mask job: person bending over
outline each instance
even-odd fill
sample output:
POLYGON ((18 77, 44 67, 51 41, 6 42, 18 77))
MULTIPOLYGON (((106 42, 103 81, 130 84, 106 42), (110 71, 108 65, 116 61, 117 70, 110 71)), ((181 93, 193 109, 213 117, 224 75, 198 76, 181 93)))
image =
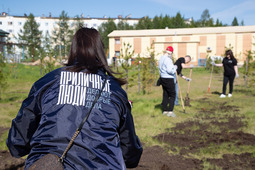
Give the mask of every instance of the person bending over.
MULTIPOLYGON (((186 57, 182 57, 178 58, 178 61, 177 59, 174 65, 178 66, 177 67, 177 75, 179 75, 179 76, 187 81, 191 81, 191 79, 184 76, 181 72, 182 72, 182 68, 193 68, 189 66, 184 65, 187 64, 191 61, 191 57, 188 55, 184 56, 186 57)), ((179 105, 178 94, 179 89, 178 87, 176 75, 175 76, 175 90, 176 92, 175 105, 179 105)))
POLYGON ((114 76, 114 72, 108 66, 101 37, 97 30, 88 28, 80 28, 73 37, 67 65, 49 73, 34 83, 27 98, 23 102, 21 107, 15 119, 13 119, 12 124, 7 141, 7 145, 13 157, 19 157, 27 155, 25 165, 25 169, 27 169, 43 156, 50 153, 60 157, 63 153, 74 133, 83 119, 87 114, 96 96, 101 89, 104 81, 106 80, 105 86, 90 115, 63 160, 63 165, 64 169, 76 170, 87 169, 124 169, 137 167, 143 150, 139 139, 136 134, 130 104, 126 92, 120 87, 127 82, 114 76))

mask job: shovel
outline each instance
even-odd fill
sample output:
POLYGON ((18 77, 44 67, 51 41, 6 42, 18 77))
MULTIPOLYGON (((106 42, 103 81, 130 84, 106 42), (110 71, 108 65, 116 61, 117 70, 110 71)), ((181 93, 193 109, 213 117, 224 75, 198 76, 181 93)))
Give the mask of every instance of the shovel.
MULTIPOLYGON (((192 81, 189 81, 188 84, 187 94, 185 98, 185 106, 191 106, 190 103, 189 92, 190 86, 190 82, 192 81)), ((190 70, 189 78, 191 79, 192 71, 192 67, 190 70)))
POLYGON ((177 72, 176 73, 176 78, 177 84, 179 88, 179 92, 180 96, 183 109, 183 110, 185 114, 185 108, 184 103, 182 97, 181 89, 179 84, 177 72))

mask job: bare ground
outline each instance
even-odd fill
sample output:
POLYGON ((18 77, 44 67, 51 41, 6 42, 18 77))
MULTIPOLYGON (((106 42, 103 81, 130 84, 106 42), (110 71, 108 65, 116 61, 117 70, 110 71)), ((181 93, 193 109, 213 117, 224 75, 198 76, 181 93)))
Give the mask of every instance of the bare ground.
MULTIPOLYGON (((166 129, 166 132, 155 136, 154 139, 164 143, 167 147, 153 146, 150 147, 144 146, 144 151, 139 164, 136 170, 168 170, 172 169, 176 170, 191 169, 204 169, 205 162, 210 164, 210 167, 225 169, 255 169, 255 156, 251 153, 246 152, 238 154, 223 154, 221 158, 193 158, 192 155, 201 153, 201 149, 212 148, 211 154, 217 154, 217 149, 223 144, 230 148, 237 148, 243 146, 254 146, 255 136, 252 134, 245 133, 241 130, 246 127, 245 117, 239 114, 239 107, 229 105, 226 103, 222 103, 210 103, 214 107, 202 108, 197 108, 198 112, 197 117, 198 119, 191 120, 177 124, 173 129, 166 129), (226 112, 233 113, 228 116, 225 114, 218 114, 221 112, 224 113, 226 112)), ((12 157, 8 151, 0 151, 0 169, 11 170, 20 169, 24 169, 24 159, 17 159, 12 157)), ((199 99, 199 102, 206 104, 210 102, 207 98, 199 99)), ((0 127, 0 135, 8 129, 0 127)))

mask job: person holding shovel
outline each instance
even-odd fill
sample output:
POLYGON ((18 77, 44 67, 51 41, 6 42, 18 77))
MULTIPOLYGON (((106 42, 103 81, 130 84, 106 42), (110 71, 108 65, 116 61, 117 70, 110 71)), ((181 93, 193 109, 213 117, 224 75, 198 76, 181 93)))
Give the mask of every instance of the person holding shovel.
POLYGON ((221 93, 220 98, 225 98, 226 96, 226 89, 228 81, 229 83, 229 90, 228 97, 232 97, 233 87, 234 79, 239 77, 237 63, 237 61, 234 56, 232 50, 230 50, 230 49, 225 52, 225 56, 222 62, 223 63, 217 64, 216 65, 213 61, 212 64, 214 66, 222 67, 223 65, 224 71, 223 86, 222 95, 221 93))
POLYGON ((160 57, 159 64, 160 82, 162 86, 163 90, 163 103, 162 101, 163 109, 163 115, 166 115, 170 117, 176 117, 176 116, 173 111, 174 107, 174 103, 176 92, 175 94, 175 89, 174 76, 176 72, 177 66, 173 64, 172 57, 173 52, 173 48, 172 46, 168 46, 165 51, 164 55, 160 57))
MULTIPOLYGON (((184 65, 187 64, 191 61, 191 57, 188 55, 184 56, 186 57, 181 57, 176 61, 174 65, 178 66, 177 67, 177 75, 179 75, 179 76, 187 81, 191 81, 191 79, 186 77, 181 73, 183 67, 184 68, 191 68, 191 67, 184 65)), ((177 82, 177 78, 175 75, 175 90, 176 92, 175 105, 179 105, 178 94, 179 89, 178 86, 177 82)))

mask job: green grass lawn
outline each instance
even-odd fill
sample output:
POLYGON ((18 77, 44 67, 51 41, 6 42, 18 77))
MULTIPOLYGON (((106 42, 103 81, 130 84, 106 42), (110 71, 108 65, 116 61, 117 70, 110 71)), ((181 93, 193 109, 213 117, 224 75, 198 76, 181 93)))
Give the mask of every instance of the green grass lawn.
MULTIPOLYGON (((253 87, 245 88, 243 79, 241 74, 239 79, 235 79, 233 97, 229 98, 220 99, 219 96, 222 90, 222 73, 213 75, 211 86, 210 93, 207 93, 210 76, 210 72, 202 68, 194 68, 193 71, 189 94, 191 107, 186 107, 184 114, 182 106, 175 106, 174 111, 177 116, 176 118, 172 118, 162 115, 161 105, 162 97, 162 86, 153 86, 147 94, 138 94, 138 86, 134 86, 128 89, 128 93, 129 99, 133 101, 133 105, 132 112, 134 119, 137 134, 146 148, 155 145, 159 145, 163 147, 175 147, 175 151, 169 150, 170 153, 177 154, 183 149, 179 146, 160 141, 156 136, 167 132, 181 135, 186 133, 185 129, 181 130, 175 130, 174 128, 181 123, 192 122, 198 123, 186 128, 192 133, 200 129, 206 124, 206 130, 212 134, 223 133, 221 124, 230 120, 228 118, 238 116, 244 125, 237 131, 255 135, 255 90, 253 87)), ((22 101, 26 98, 33 83, 41 77, 39 67, 35 66, 18 65, 18 70, 17 79, 14 78, 13 73, 9 73, 8 86, 2 94, 2 99, 0 102, 0 125, 7 128, 11 126, 11 121, 17 114, 22 101)), ((199 148, 197 152, 185 156, 200 159, 209 158, 218 158, 227 153, 245 153, 243 152, 255 153, 255 145, 243 145, 237 148, 231 140, 230 142, 224 142, 217 146, 213 143, 206 147, 199 148)), ((188 84, 185 80, 180 79, 180 83, 183 100, 186 96, 188 84)), ((7 132, 1 136, 0 150, 7 149, 5 145, 5 141, 7 137, 7 132)), ((182 74, 189 76, 189 69, 184 69, 182 74)), ((228 130, 223 129, 228 132, 237 132, 230 127, 228 130)), ((203 141, 203 135, 198 140, 203 141)), ((207 162, 203 163, 207 166, 207 162)))

